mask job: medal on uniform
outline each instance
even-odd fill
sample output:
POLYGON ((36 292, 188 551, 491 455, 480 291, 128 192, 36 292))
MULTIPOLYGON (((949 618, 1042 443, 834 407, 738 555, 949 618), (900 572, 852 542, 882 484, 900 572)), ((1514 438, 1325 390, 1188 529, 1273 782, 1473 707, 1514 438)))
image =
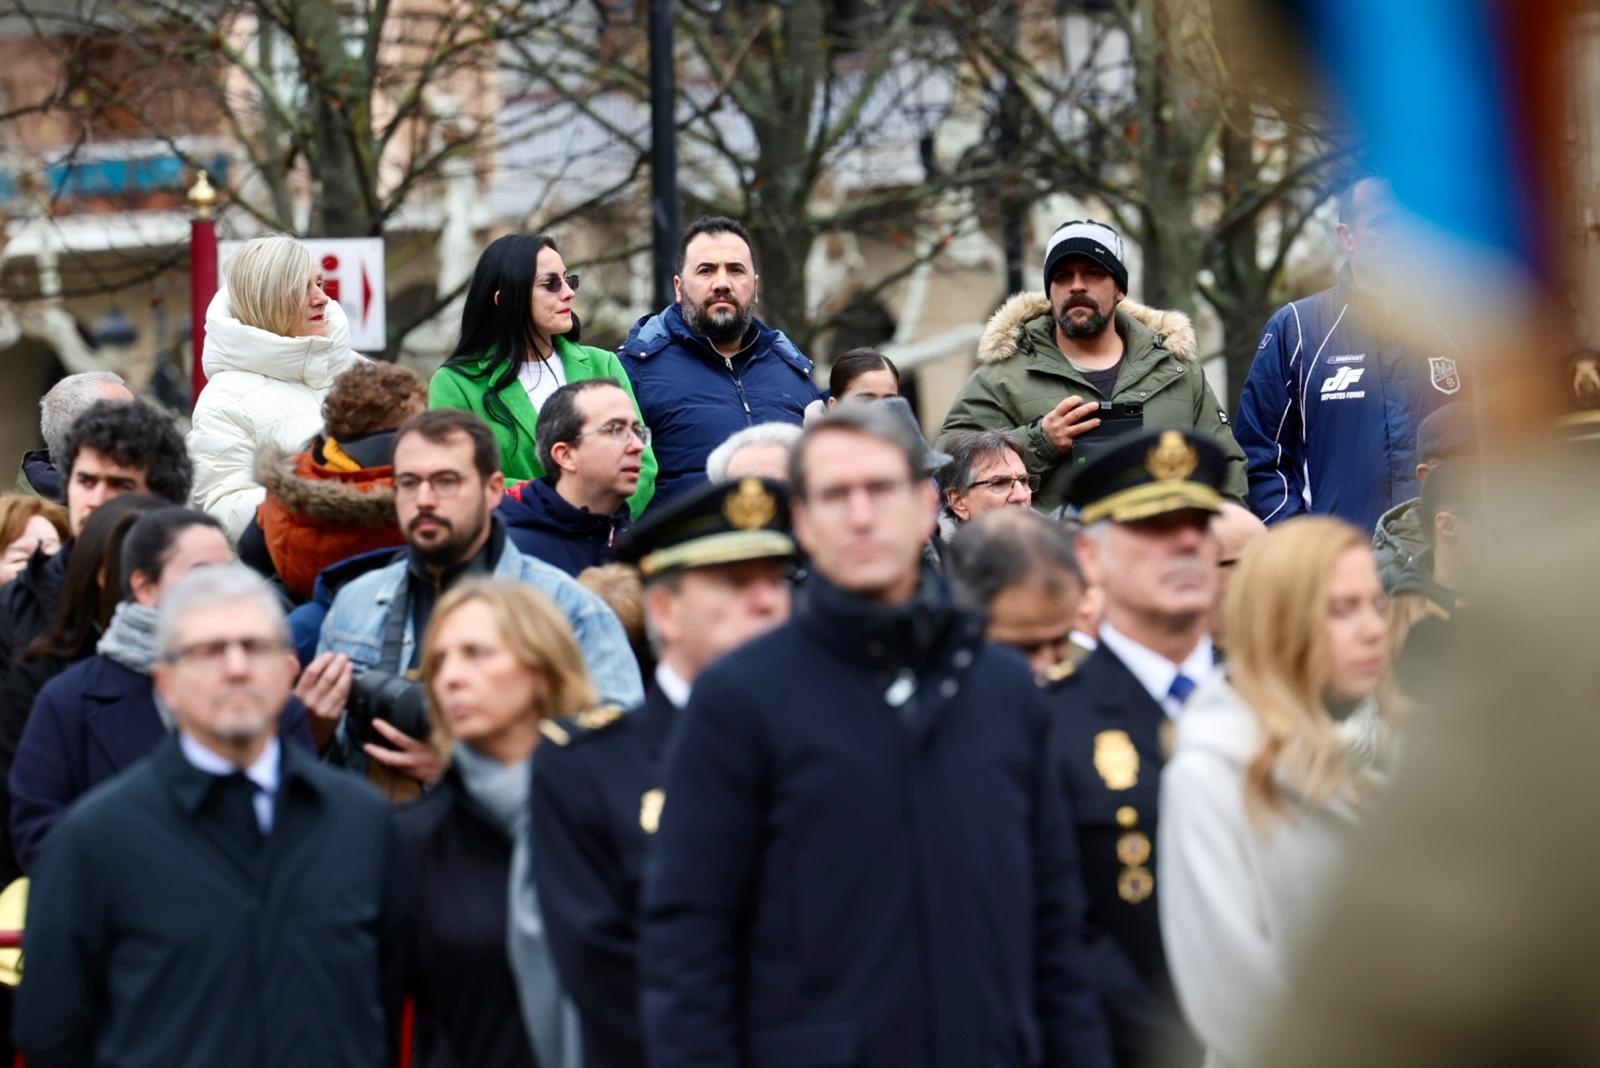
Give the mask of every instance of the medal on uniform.
POLYGON ((1123 834, 1119 837, 1116 848, 1119 861, 1129 868, 1141 867, 1147 863, 1150 858, 1152 849, 1150 840, 1144 833, 1135 831, 1123 834))
POLYGON ((1138 782, 1139 756, 1128 734, 1121 730, 1100 731, 1095 737, 1093 759, 1095 769, 1110 790, 1117 791, 1129 789, 1138 782))
POLYGON ((641 796, 639 823, 646 834, 654 834, 658 830, 661 815, 664 807, 665 797, 664 791, 660 789, 651 789, 641 796))
POLYGON ((1147 867, 1139 866, 1124 869, 1120 874, 1118 880, 1118 894, 1125 901, 1131 904, 1139 904, 1150 898, 1154 889, 1154 877, 1147 867))

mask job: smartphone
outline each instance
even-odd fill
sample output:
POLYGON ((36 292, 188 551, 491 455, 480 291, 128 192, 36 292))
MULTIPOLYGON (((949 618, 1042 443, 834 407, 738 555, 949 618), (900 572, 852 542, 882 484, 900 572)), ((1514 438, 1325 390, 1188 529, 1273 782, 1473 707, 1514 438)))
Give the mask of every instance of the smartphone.
POLYGON ((1143 406, 1141 402, 1103 402, 1093 417, 1101 419, 1100 426, 1074 439, 1072 451, 1074 463, 1082 464, 1123 438, 1140 433, 1144 427, 1143 406))

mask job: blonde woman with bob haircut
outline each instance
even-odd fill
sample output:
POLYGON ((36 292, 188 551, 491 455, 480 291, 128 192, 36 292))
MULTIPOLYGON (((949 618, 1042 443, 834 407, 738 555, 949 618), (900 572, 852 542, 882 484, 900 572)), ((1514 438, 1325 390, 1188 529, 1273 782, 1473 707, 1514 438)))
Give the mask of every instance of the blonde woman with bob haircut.
POLYGON ((1249 1065, 1264 1027, 1285 995, 1291 955, 1305 938, 1356 828, 1365 796, 1380 779, 1387 742, 1383 715, 1391 705, 1385 600, 1370 544, 1361 532, 1337 519, 1309 516, 1276 526, 1244 553, 1223 605, 1230 660, 1225 672, 1194 695, 1178 723, 1174 756, 1165 767, 1161 788, 1157 885, 1163 939, 1179 1003, 1208 1050, 1207 1066, 1249 1065))
POLYGON ((236 543, 266 495, 255 479, 256 451, 268 445, 296 453, 322 428, 321 405, 335 378, 363 359, 351 351, 348 324, 341 307, 325 293, 323 273, 308 247, 292 237, 279 235, 249 240, 228 262, 224 284, 208 306, 202 362, 208 381, 195 406, 187 444, 195 469, 194 503, 220 520, 236 543))
POLYGON ((396 814, 396 827, 411 884, 414 919, 410 991, 416 998, 421 1067, 465 1064, 507 1066, 560 1065, 577 1061, 579 1035, 546 942, 530 869, 529 797, 531 756, 544 731, 563 737, 549 721, 586 711, 592 722, 617 714, 615 709, 596 709, 597 697, 567 618, 546 596, 527 585, 478 579, 463 581, 441 599, 423 643, 422 678, 428 692, 435 743, 448 755, 449 767, 433 792, 396 814))

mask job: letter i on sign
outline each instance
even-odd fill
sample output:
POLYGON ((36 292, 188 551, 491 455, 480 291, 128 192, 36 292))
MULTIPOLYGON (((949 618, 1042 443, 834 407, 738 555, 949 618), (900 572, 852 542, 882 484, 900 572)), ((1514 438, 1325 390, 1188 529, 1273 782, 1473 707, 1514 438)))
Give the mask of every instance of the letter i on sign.
POLYGON ((324 274, 324 292, 330 300, 338 301, 340 299, 338 278, 339 258, 332 254, 323 256, 321 263, 324 274))

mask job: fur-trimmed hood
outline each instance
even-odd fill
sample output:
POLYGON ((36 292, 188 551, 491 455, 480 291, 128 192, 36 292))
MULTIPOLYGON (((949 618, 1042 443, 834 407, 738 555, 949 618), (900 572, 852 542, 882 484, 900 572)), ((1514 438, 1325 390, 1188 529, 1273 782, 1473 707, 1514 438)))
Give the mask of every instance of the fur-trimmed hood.
MULTIPOLYGON (((1052 309, 1046 294, 1037 290, 1013 295, 991 316, 980 339, 977 352, 979 364, 1000 363, 1011 358, 1019 349, 1024 329, 1032 321, 1042 316, 1050 316, 1052 309)), ((1117 314, 1143 326, 1159 337, 1165 350, 1181 359, 1193 359, 1197 352, 1197 339, 1191 319, 1180 311, 1155 309, 1126 298, 1117 308, 1117 314)))
POLYGON ((350 472, 336 472, 316 464, 309 451, 295 453, 270 444, 257 452, 256 480, 294 516, 317 525, 348 527, 381 528, 397 523, 392 482, 393 467, 367 468, 350 472))

